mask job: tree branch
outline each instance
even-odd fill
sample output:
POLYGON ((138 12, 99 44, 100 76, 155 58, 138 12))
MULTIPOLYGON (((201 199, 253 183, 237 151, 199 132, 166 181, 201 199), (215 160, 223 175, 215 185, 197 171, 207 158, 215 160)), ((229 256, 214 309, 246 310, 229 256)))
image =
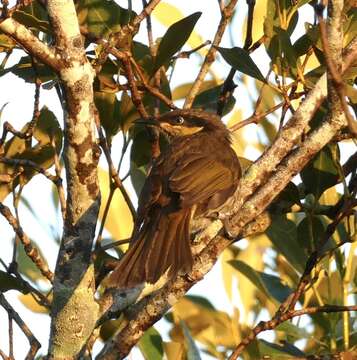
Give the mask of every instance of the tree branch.
MULTIPOLYGON (((308 134, 305 139, 295 150, 291 151, 298 141, 323 98, 327 95, 326 78, 322 77, 297 110, 294 115, 282 129, 276 141, 247 171, 243 176, 238 190, 233 198, 234 203, 232 207, 232 201, 228 201, 223 212, 223 216, 230 214, 229 219, 225 220, 232 236, 236 238, 242 233, 243 229, 261 214, 287 184, 334 136, 346 123, 344 113, 338 112, 328 116, 326 120, 314 131, 308 134), (263 183, 269 177, 268 182, 263 183)), ((168 309, 211 269, 221 252, 232 242, 222 235, 222 225, 221 221, 214 221, 204 231, 204 236, 212 241, 204 241, 209 244, 196 256, 192 271, 184 276, 179 276, 154 294, 147 297, 128 308, 126 312, 128 321, 125 327, 118 333, 114 339, 106 344, 102 352, 98 355, 98 359, 123 358, 136 343, 145 330, 161 317, 168 309)), ((193 110, 177 110, 161 116, 167 116, 188 113, 193 110)), ((200 243, 200 239, 195 239, 194 243, 200 243)))
POLYGON ((47 9, 55 36, 55 46, 61 55, 61 61, 63 65, 58 70, 65 98, 65 138, 63 154, 67 179, 67 189, 66 210, 63 235, 56 266, 53 293, 52 318, 49 351, 48 358, 63 359, 73 359, 77 357, 93 331, 98 315, 98 306, 95 300, 94 271, 91 257, 91 253, 100 204, 100 194, 97 169, 100 151, 96 142, 95 125, 95 108, 93 92, 93 81, 95 73, 87 58, 81 36, 76 11, 72 0, 47 0, 47 9))
POLYGON ((33 56, 43 63, 49 66, 56 71, 61 67, 61 61, 59 55, 57 55, 55 50, 41 41, 28 29, 23 25, 19 23, 15 20, 11 18, 8 18, 0 23, 0 30, 12 38, 27 51, 33 56))
POLYGON ((30 349, 26 357, 26 360, 30 360, 35 358, 37 352, 41 346, 39 342, 33 334, 28 327, 9 303, 8 302, 2 293, 1 291, 0 294, 0 305, 6 310, 9 315, 9 317, 15 321, 22 331, 28 340, 30 344, 30 349))
POLYGON ((24 247, 25 252, 27 255, 40 271, 42 275, 48 279, 51 283, 53 280, 53 273, 49 270, 47 265, 40 255, 37 249, 32 245, 31 241, 22 228, 19 224, 17 220, 12 214, 9 208, 0 202, 0 212, 5 218, 16 234, 22 243, 24 247))

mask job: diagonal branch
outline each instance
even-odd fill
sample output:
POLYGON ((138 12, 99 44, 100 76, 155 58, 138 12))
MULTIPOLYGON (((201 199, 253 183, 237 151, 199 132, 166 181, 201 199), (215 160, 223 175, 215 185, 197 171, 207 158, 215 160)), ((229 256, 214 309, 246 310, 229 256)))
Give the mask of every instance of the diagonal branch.
POLYGON ((41 41, 27 28, 12 18, 8 18, 0 23, 0 30, 12 38, 29 53, 43 63, 49 66, 56 71, 60 69, 61 63, 60 56, 56 54, 56 51, 51 47, 41 41))
MULTIPOLYGON (((275 197, 300 170, 329 142, 342 127, 346 126, 345 116, 343 112, 330 113, 326 120, 314 131, 308 134, 303 142, 293 152, 292 150, 301 137, 319 105, 327 95, 326 82, 326 76, 323 76, 297 110, 294 115, 282 129, 277 139, 271 147, 267 149, 260 159, 248 169, 241 180, 241 185, 234 198, 234 204, 225 205, 231 215, 226 221, 232 236, 238 238, 245 227, 250 225, 254 219, 258 219, 263 212, 275 197)), ((177 301, 197 282, 210 270, 223 250, 231 244, 231 240, 223 236, 221 220, 213 221, 204 231, 203 242, 208 245, 202 249, 195 258, 192 271, 186 276, 179 276, 157 292, 144 298, 127 309, 127 322, 114 339, 108 342, 98 356, 98 359, 124 358, 137 342, 145 330, 154 324, 177 301)), ((356 52, 357 41, 353 41, 345 53, 349 59, 355 56, 356 52)), ((349 60, 343 67, 343 72, 353 61, 349 60)), ((177 110, 173 112, 183 112, 191 110, 177 110)), ((196 239, 194 243, 200 243, 200 239, 196 239)), ((264 226, 258 227, 264 232, 264 226)), ((267 226, 269 221, 262 224, 267 226)))
MULTIPOLYGON (((209 226, 204 235, 212 239, 208 244, 195 258, 192 271, 184 276, 179 276, 154 294, 147 297, 127 309, 128 319, 126 326, 117 334, 116 338, 106 344, 98 359, 123 358, 137 342, 145 330, 154 323, 197 282, 210 270, 223 250, 231 244, 231 240, 223 236, 222 225, 218 220, 209 226)), ((344 113, 338 113, 328 117, 315 131, 308 134, 304 142, 286 157, 282 162, 277 160, 281 156, 281 152, 265 152, 259 160, 264 166, 256 168, 255 177, 261 179, 266 177, 266 164, 275 163, 274 173, 270 176, 268 181, 257 190, 258 184, 251 187, 253 195, 239 207, 239 211, 235 211, 229 220, 232 232, 236 238, 242 233, 243 229, 261 214, 273 200, 277 194, 285 188, 288 183, 306 164, 312 158, 327 144, 340 129, 346 125, 344 113)), ((316 104, 320 97, 310 97, 309 106, 310 110, 309 117, 303 121, 307 124, 313 115, 316 104)), ((248 170, 242 178, 242 182, 250 182, 252 177, 251 170, 248 170)), ((295 126, 301 126, 301 124, 288 123, 285 127, 285 131, 293 132, 295 126)), ((286 138, 284 143, 292 147, 286 138)), ((196 239, 195 244, 201 241, 196 239)), ((246 194, 247 198, 251 195, 246 194)), ((301 132, 305 129, 302 127, 301 132)))
POLYGON ((49 269, 47 265, 41 257, 37 249, 32 245, 31 241, 22 228, 19 224, 17 220, 12 214, 9 208, 0 202, 0 212, 5 218, 16 234, 22 243, 25 251, 27 255, 40 271, 42 275, 48 279, 51 283, 53 280, 53 273, 49 269))

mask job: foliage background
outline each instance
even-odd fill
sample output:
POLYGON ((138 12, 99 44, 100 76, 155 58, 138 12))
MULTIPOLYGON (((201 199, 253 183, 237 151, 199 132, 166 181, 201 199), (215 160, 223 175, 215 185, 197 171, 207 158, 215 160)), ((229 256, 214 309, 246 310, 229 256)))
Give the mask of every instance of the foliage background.
MULTIPOLYGON (((345 194, 349 178, 343 180, 341 164, 356 150, 350 142, 339 147, 335 143, 324 150, 295 180, 278 203, 273 224, 266 233, 241 242, 225 251, 215 269, 184 299, 166 316, 167 323, 158 327, 160 334, 170 328, 169 337, 164 337, 166 343, 161 343, 160 335, 153 330, 139 344, 140 351, 149 359, 161 357, 164 351, 170 359, 182 353, 193 359, 198 357, 198 345, 202 358, 208 353, 215 358, 224 358, 259 320, 272 317, 278 306, 296 286, 308 256, 318 243, 331 219, 328 212, 345 194)), ((268 341, 253 342, 245 354, 245 358, 257 358, 263 354, 278 358, 286 358, 314 353, 331 353, 348 349, 356 344, 356 327, 354 317, 338 314, 316 315, 287 322, 265 337, 268 341), (346 341, 346 325, 350 334, 346 341)), ((19 207, 21 222, 33 241, 38 244, 50 266, 54 267, 56 254, 61 226, 58 200, 46 182, 36 175, 22 192, 19 207)), ((342 305, 355 304, 356 274, 355 245, 347 244, 324 258, 314 273, 314 281, 306 293, 302 306, 321 305, 325 303, 342 305)), ((312 42, 315 48, 304 68, 306 83, 313 83, 321 72, 318 56, 321 52, 320 40, 313 34, 302 39, 307 23, 314 24, 314 11, 307 1, 299 1, 295 7, 300 7, 298 23, 289 40, 282 35, 279 44, 282 48, 282 58, 274 57, 275 71, 281 75, 280 67, 291 72, 285 75, 295 78, 300 70, 307 49, 312 42), (290 64, 278 63, 286 59, 290 64)), ((156 37, 163 36, 166 28, 181 18, 197 11, 204 11, 184 49, 195 48, 212 37, 219 19, 216 2, 203 7, 201 2, 181 1, 179 8, 176 2, 162 2, 153 13, 153 30, 156 37)), ((233 94, 237 101, 225 120, 230 127, 250 116, 255 108, 259 93, 263 91, 262 100, 257 108, 259 112, 267 111, 283 99, 278 90, 270 86, 262 87, 262 82, 240 72, 234 78, 239 85, 233 94)), ((279 109, 258 123, 245 127, 234 133, 234 145, 238 155, 254 161, 276 136, 281 114, 279 109)), ((1 94, 0 105, 10 102, 2 111, 2 121, 7 120, 20 129, 29 119, 33 103, 33 86, 24 87, 24 81, 7 74, 1 79, 3 88, 8 82, 17 94, 21 88, 21 101, 17 95, 1 94)), ((105 241, 124 239, 131 235, 131 217, 129 209, 117 192, 106 221, 105 241)), ((188 59, 178 59, 172 81, 172 98, 180 105, 188 89, 186 83, 191 81, 205 51, 204 47, 188 59)), ((275 2, 265 0, 256 2, 253 29, 253 43, 262 37, 269 16, 274 25, 284 28, 283 20, 271 12, 275 2)), ((234 19, 224 37, 222 47, 243 46, 247 4, 239 1, 234 19)), ((20 249, 18 259, 20 273, 44 292, 49 286, 20 249)), ((355 234, 354 219, 348 218, 339 227, 329 243, 330 248, 341 242, 351 242, 355 234)), ((222 84, 230 68, 221 57, 213 66, 205 90, 222 84)), ((134 162, 137 171, 143 171, 140 161, 144 153, 141 141, 135 141, 130 164, 129 151, 125 154, 121 175, 125 175, 134 162)), ((53 89, 41 92, 41 103, 54 112, 61 124, 60 104, 53 89)), ((97 94, 97 104, 107 120, 115 111, 115 101, 103 91, 97 94), (114 101, 114 108, 108 107, 108 101, 114 101)), ((251 55, 262 74, 267 75, 270 59, 262 46, 251 55)), ((345 46, 356 34, 355 11, 350 11, 347 18, 345 46)), ((19 300, 24 306, 37 314, 43 310, 36 306, 30 295, 21 294, 19 300)), ((123 140, 120 132, 113 140, 113 158, 119 161, 123 140)), ((100 172, 103 207, 109 190, 106 171, 100 172)), ((16 76, 26 80, 32 70, 25 66, 12 69, 16 76)), ((133 197, 141 179, 138 174, 134 179, 132 188, 129 181, 125 183, 133 197)), ((7 264, 11 257, 11 232, 2 259, 7 264)), ((201 99, 201 105, 209 108, 213 94, 206 93, 201 99)), ((44 316, 37 337, 46 339, 47 334, 41 334, 43 327, 48 328, 48 318, 44 316)), ((33 324, 36 320, 28 316, 28 311, 21 311, 26 323, 33 324)), ((145 41, 145 27, 142 26, 138 39, 145 41)), ((18 62, 15 53, 5 67, 18 62)), ((325 110, 322 106, 314 121, 318 122, 325 110)), ((106 338, 110 330, 108 325, 101 335, 106 338)), ((133 1, 133 10, 140 11, 140 5, 133 1)), ((11 204, 13 200, 10 194, 4 203, 11 204)), ((0 219, 1 229, 8 228, 4 221, 0 219)), ((6 339, 0 342, 0 347, 6 349, 6 339)), ((17 293, 11 291, 9 299, 17 297, 17 293)), ((292 101, 292 107, 297 107, 300 100, 292 101)), ((127 2, 121 0, 120 5, 127 8, 127 2)), ((351 89, 351 103, 356 93, 351 89)), ((122 96, 121 115, 124 109, 122 96)), ((46 120, 53 115, 47 113, 46 120)), ((22 342, 20 333, 17 338, 22 342)), ((101 164, 106 169, 104 160, 101 164)), ((107 85, 103 80, 101 86, 107 85)))

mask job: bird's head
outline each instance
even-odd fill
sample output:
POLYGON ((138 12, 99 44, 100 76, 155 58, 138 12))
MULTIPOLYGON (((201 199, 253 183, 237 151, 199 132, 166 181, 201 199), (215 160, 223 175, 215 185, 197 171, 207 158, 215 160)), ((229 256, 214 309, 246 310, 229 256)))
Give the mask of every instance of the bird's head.
POLYGON ((156 119, 145 120, 138 122, 157 127, 170 136, 173 137, 187 136, 202 132, 213 132, 218 136, 222 135, 228 139, 229 139, 229 131, 218 116, 212 113, 203 112, 202 110, 175 110, 162 115, 156 119))

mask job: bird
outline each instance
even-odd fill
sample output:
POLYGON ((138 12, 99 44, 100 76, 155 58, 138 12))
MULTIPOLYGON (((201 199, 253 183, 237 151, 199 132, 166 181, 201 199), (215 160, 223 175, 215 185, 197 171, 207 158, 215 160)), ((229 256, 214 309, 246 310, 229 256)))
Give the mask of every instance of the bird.
POLYGON ((182 110, 174 110, 155 119, 143 120, 138 122, 156 127, 168 136, 169 144, 154 161, 139 197, 137 215, 129 247, 110 276, 110 283, 119 288, 131 288, 145 283, 154 284, 164 275, 171 279, 180 273, 187 273, 192 269, 193 261, 190 245, 190 225, 193 218, 223 205, 233 194, 238 184, 241 173, 239 161, 231 145, 230 132, 218 116, 212 113, 192 109, 188 111, 182 110))

